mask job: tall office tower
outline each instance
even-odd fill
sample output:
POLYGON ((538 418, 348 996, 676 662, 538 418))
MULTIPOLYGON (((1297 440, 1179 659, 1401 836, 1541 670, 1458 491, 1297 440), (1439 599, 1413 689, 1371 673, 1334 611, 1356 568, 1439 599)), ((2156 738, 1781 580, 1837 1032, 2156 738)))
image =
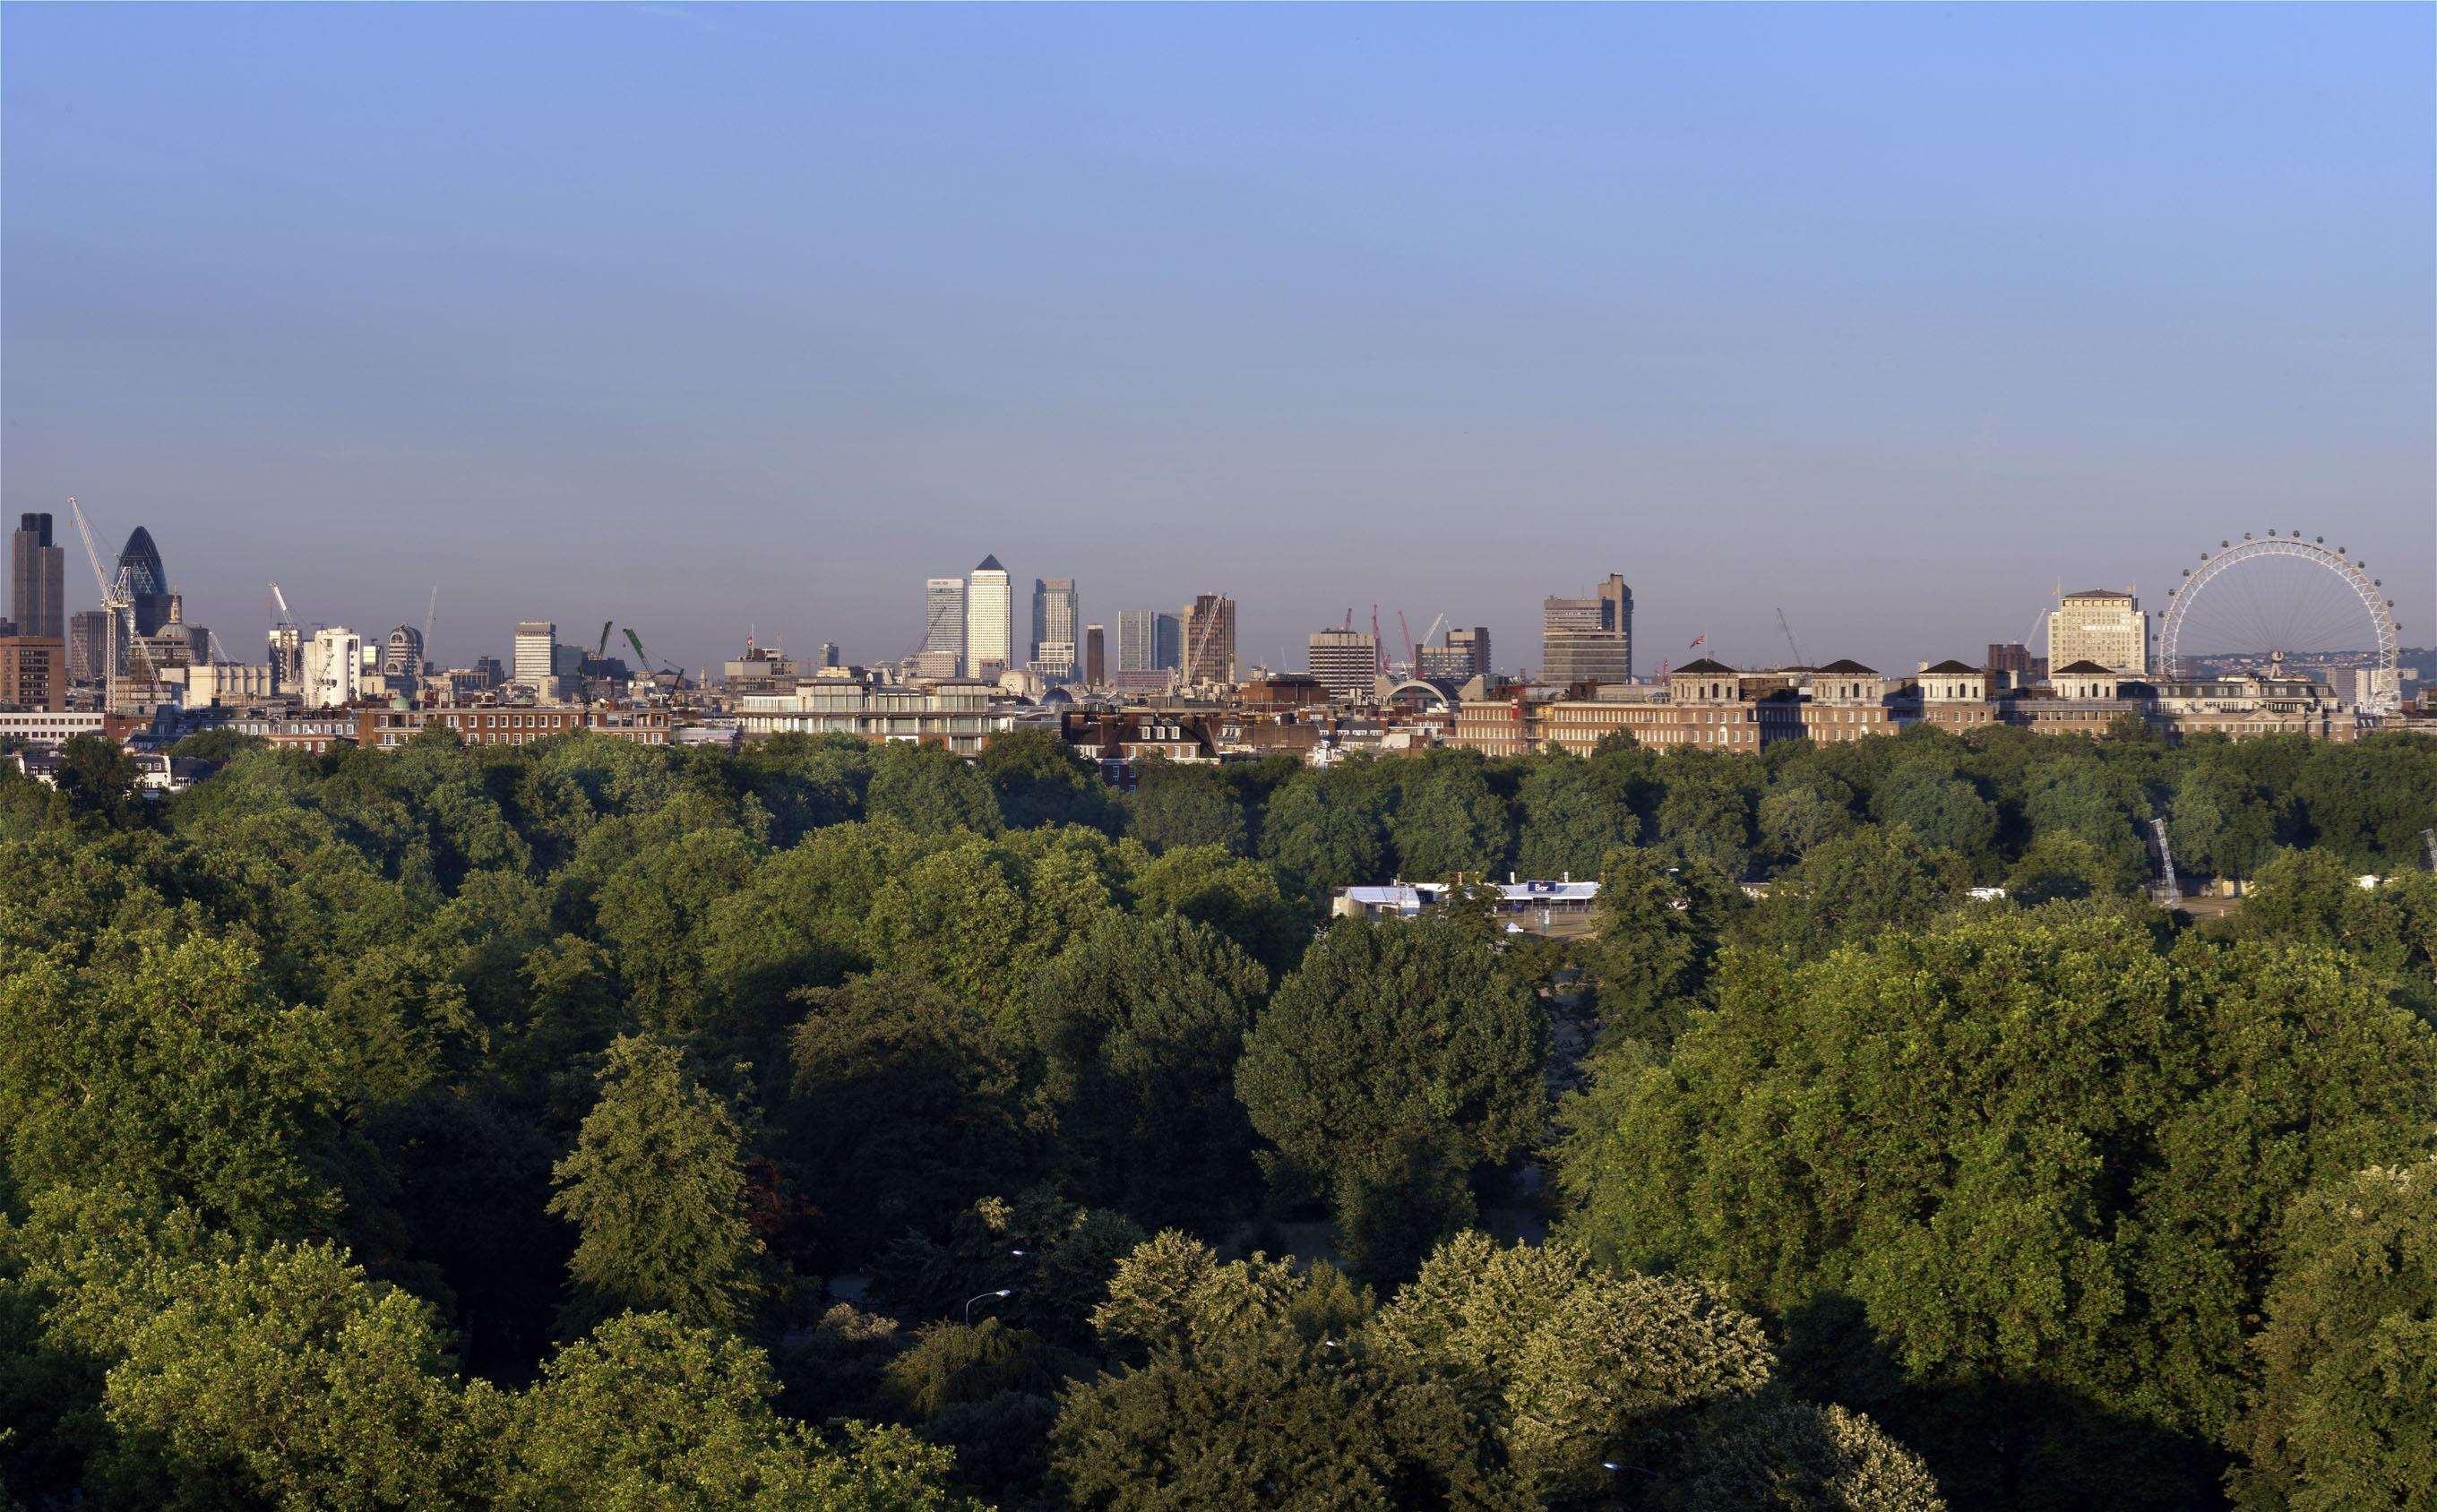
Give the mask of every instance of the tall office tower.
POLYGON ((1418 648, 1418 674, 1426 680, 1459 683, 1490 673, 1489 633, 1485 627, 1450 628, 1442 646, 1418 648))
POLYGON ((365 648, 361 635, 342 626, 318 629, 305 647, 304 703, 310 707, 342 707, 360 698, 365 648))
POLYGON ((2048 614, 2048 666, 2052 673, 2084 660, 2120 673, 2146 675, 2148 670, 2148 618, 2130 593, 2094 589, 2061 596, 2057 609, 2048 614))
POLYGON ((993 555, 989 555, 972 572, 967 585, 965 670, 968 677, 994 680, 1014 667, 1016 647, 1011 577, 993 555))
POLYGON ((63 640, 65 633, 63 548, 53 543, 53 516, 44 513, 26 513, 11 536, 9 616, 21 636, 63 640))
POLYGON ((420 630, 410 624, 401 623, 389 633, 384 643, 380 662, 380 672, 388 679, 420 678, 423 670, 425 650, 420 630))
POLYGON ((1087 686, 1096 687, 1105 686, 1107 681, 1106 638, 1105 628, 1097 623, 1085 626, 1083 635, 1083 681, 1087 686))
POLYGON ((154 634, 168 618, 168 582, 160 554, 147 530, 139 525, 130 535, 116 563, 131 599, 132 633, 140 636, 154 634))
POLYGON ((1197 595, 1192 603, 1184 607, 1181 615, 1183 641, 1182 680, 1187 684, 1232 684, 1236 681, 1236 602, 1227 596, 1207 593, 1197 595))
POLYGON ((514 639, 512 683, 541 692, 549 691, 556 672, 554 664, 555 624, 548 621, 524 621, 518 623, 514 639))
POLYGON ((1311 634, 1308 639, 1308 665, 1311 675, 1333 696, 1355 696, 1370 694, 1376 675, 1377 643, 1373 634, 1334 627, 1311 634))
POLYGON ((1177 617, 1148 609, 1120 611, 1117 672, 1145 673, 1174 669, 1178 665, 1181 627, 1177 617))
POLYGON ((1032 598, 1032 662, 1044 678, 1053 683, 1073 681, 1076 676, 1078 648, 1079 608, 1075 580, 1070 578, 1036 579, 1032 598))
POLYGON ((954 677, 962 668, 965 650, 967 615, 966 583, 962 578, 933 578, 926 580, 925 635, 921 651, 935 664, 943 654, 951 663, 945 674, 925 673, 954 677))
POLYGON ((821 642, 817 647, 815 664, 818 669, 834 669, 841 666, 841 652, 838 644, 830 642, 821 642))
POLYGON ((67 653, 70 681, 80 684, 96 685, 104 682, 109 669, 110 647, 114 631, 114 617, 106 610, 96 609, 76 612, 70 617, 67 653))
POLYGON ((1545 598, 1542 681, 1554 685, 1622 684, 1632 682, 1632 594, 1621 575, 1611 573, 1587 599, 1545 598))

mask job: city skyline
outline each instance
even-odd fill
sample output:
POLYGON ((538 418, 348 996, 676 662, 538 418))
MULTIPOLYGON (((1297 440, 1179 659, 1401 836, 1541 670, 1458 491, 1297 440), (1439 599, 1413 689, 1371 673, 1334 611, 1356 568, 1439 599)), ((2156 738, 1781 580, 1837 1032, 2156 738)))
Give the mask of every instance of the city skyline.
MULTIPOLYGON (((1703 649, 1739 664, 1780 659, 1779 607, 1813 653, 1894 668, 2026 636, 2060 587, 2130 587, 2153 606, 2199 550, 2242 530, 2324 532, 2379 568, 2410 642, 2427 644, 2437 605, 2437 266, 2425 9, 1605 9, 1420 15, 1390 33, 1338 12, 705 10, 692 26, 644 9, 174 11, 15 9, 5 67, 6 469, 0 519, 82 499, 109 545, 146 526, 196 621, 237 650, 260 643, 274 577, 306 624, 416 625, 437 583, 436 660, 501 654, 517 620, 635 624, 658 654, 696 668, 763 640, 893 661, 915 636, 905 584, 997 552, 1019 577, 1072 576, 1096 605, 1180 605, 1215 589, 1240 603, 1239 661, 1287 666, 1344 611, 1489 627, 1509 667, 1530 665, 1544 597, 1583 595, 1609 569, 1632 582, 1641 667, 1703 649), (511 85, 488 59, 570 59, 511 85)), ((69 563, 67 608, 90 607, 85 571, 69 563)))

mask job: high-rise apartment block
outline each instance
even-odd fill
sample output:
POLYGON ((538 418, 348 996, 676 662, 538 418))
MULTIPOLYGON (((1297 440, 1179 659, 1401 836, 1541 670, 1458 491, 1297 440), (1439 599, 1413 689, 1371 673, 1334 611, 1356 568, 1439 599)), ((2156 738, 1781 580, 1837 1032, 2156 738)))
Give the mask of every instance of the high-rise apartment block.
POLYGON ((1139 674, 1176 669, 1179 660, 1181 625, 1177 617, 1146 609, 1120 611, 1116 671, 1123 673, 1139 674))
POLYGON ((1486 627, 1452 627, 1446 633, 1445 644, 1437 647, 1423 646, 1417 649, 1417 675, 1425 680, 1461 684, 1476 676, 1486 676, 1492 671, 1489 633, 1486 627))
POLYGON ((64 549, 53 542, 53 516, 44 513, 25 513, 9 542, 10 594, 9 615, 21 637, 65 640, 64 549))
POLYGON ((1586 684, 1622 685, 1632 682, 1632 593, 1620 574, 1611 574, 1597 588, 1589 599, 1552 598, 1544 600, 1544 642, 1542 681, 1563 686, 1586 684))
POLYGON ((1359 696, 1370 693, 1377 673, 1377 641, 1371 634, 1334 627, 1313 633, 1308 638, 1308 665, 1311 675, 1333 696, 1359 696))
POLYGON ((1101 686, 1107 684, 1106 635, 1104 627, 1097 623, 1085 626, 1083 640, 1083 680, 1087 686, 1101 686))
POLYGON ((1015 666, 1015 635, 1011 576, 993 555, 987 556, 972 572, 967 585, 965 674, 978 679, 996 679, 1015 666))
POLYGON ((1234 684, 1236 680, 1236 607, 1234 600, 1224 595, 1201 593, 1179 615, 1183 644, 1181 669, 1184 684, 1234 684))
POLYGON ((2048 665, 2052 671, 2087 661, 2119 673, 2147 675, 2148 668, 2148 618, 2131 594, 2099 589, 2061 595, 2059 605, 2048 617, 2048 665))
POLYGON ((921 654, 922 675, 953 678, 962 669, 966 635, 966 583, 962 578, 934 578, 926 580, 925 601, 925 632, 921 654))
MULTIPOLYGON (((552 689, 556 673, 555 659, 555 623, 547 621, 522 621, 517 625, 514 640, 511 682, 539 693, 547 693, 552 689)), ((309 669, 306 677, 309 688, 316 685, 309 669)))
POLYGON ((58 712, 64 709, 67 682, 67 652, 63 638, 20 634, 22 627, 0 618, 0 708, 26 711, 58 712))
POLYGON ((1036 579, 1032 600, 1032 666, 1051 684, 1074 681, 1078 673, 1079 619, 1078 599, 1075 580, 1070 578, 1036 579))

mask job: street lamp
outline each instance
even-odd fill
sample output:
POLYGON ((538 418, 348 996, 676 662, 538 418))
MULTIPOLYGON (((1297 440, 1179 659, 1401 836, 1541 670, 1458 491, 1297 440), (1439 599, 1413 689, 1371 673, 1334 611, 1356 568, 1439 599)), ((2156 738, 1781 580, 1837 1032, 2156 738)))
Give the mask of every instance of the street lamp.
POLYGON ((972 1309, 975 1303, 981 1300, 992 1298, 1005 1298, 1013 1295, 1013 1289, 999 1289, 979 1294, 969 1299, 963 1304, 963 1320, 967 1327, 971 1325, 972 1309))

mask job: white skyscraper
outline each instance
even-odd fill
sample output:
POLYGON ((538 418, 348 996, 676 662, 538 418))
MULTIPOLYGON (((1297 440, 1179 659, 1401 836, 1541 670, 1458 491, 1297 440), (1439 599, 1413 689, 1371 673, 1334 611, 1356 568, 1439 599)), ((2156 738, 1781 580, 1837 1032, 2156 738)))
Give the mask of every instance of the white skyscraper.
POLYGON ((360 696, 365 645, 361 635, 344 627, 330 627, 316 631, 312 638, 303 647, 305 704, 312 707, 341 707, 356 701, 360 696))
POLYGON ((555 622, 538 621, 518 622, 514 641, 512 681, 537 693, 547 693, 552 690, 556 673, 553 662, 555 640, 555 622))
POLYGON ((1012 587, 1010 575, 993 555, 986 557, 972 573, 967 587, 965 672, 970 677, 994 679, 1016 665, 1012 587))

